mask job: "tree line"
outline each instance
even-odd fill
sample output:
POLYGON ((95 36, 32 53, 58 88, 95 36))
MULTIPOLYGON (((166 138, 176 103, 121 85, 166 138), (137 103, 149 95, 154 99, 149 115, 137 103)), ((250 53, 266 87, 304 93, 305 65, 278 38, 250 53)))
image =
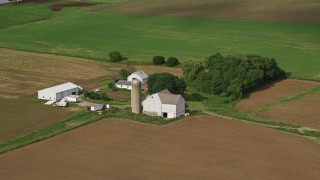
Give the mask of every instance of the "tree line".
POLYGON ((262 57, 257 55, 235 56, 224 56, 219 53, 216 53, 208 58, 203 62, 187 62, 182 65, 183 74, 187 84, 202 92, 211 93, 219 95, 231 97, 233 99, 240 98, 263 84, 276 79, 284 78, 286 75, 284 71, 278 66, 276 60, 273 58, 262 57))

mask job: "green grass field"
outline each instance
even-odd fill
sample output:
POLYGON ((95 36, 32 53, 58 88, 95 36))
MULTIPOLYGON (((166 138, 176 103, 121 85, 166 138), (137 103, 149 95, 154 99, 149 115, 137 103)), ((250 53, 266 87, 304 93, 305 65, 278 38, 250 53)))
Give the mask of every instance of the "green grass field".
MULTIPOLYGON (((282 68, 291 73, 293 78, 320 80, 320 23, 298 23, 228 20, 197 18, 128 15, 93 12, 89 12, 84 8, 67 8, 53 15, 47 11, 46 4, 41 4, 44 10, 38 10, 40 5, 36 4, 35 9, 42 13, 35 16, 36 19, 50 15, 51 19, 19 25, 15 25, 26 21, 25 16, 20 15, 9 22, 0 20, 0 47, 4 47, 32 51, 36 51, 98 59, 106 59, 109 51, 118 50, 128 57, 130 61, 147 62, 155 55, 176 56, 182 61, 193 60, 202 60, 212 54, 218 52, 225 54, 258 54, 264 56, 276 58, 282 68)), ((5 7, 12 13, 5 13, 0 7, 0 19, 5 19, 15 11, 25 13, 14 6, 5 7)), ((24 14, 31 18, 28 13, 24 14)))

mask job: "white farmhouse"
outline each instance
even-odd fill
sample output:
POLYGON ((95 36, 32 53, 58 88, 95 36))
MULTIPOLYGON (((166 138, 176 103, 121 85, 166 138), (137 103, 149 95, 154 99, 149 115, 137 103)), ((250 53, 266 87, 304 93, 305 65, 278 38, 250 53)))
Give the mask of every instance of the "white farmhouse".
POLYGON ((141 71, 137 71, 133 73, 129 76, 128 75, 127 81, 131 82, 135 79, 139 80, 141 83, 143 87, 143 84, 147 81, 148 77, 148 76, 144 71, 140 70, 141 71))
POLYGON ((115 84, 117 88, 123 88, 131 90, 132 86, 131 88, 131 82, 135 79, 139 80, 141 83, 142 89, 145 89, 145 84, 148 78, 148 76, 144 71, 140 70, 141 71, 137 71, 133 73, 129 76, 127 77, 127 81, 123 80, 120 80, 115 84))
POLYGON ((81 87, 74 84, 70 82, 63 84, 48 88, 44 89, 38 91, 38 99, 48 100, 59 101, 65 97, 72 95, 79 95, 79 94, 82 89, 81 87))
POLYGON ((153 94, 147 97, 142 103, 143 109, 143 113, 151 115, 159 116, 170 119, 178 117, 185 114, 185 102, 184 98, 180 95, 171 94, 168 90, 163 90, 163 91, 153 94))

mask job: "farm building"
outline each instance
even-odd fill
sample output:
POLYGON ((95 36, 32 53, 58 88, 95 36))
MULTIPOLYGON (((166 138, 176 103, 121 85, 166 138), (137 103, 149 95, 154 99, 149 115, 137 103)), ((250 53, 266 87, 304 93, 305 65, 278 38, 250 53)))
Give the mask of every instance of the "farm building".
POLYGON ((123 80, 120 80, 115 84, 117 88, 123 88, 131 90, 132 86, 131 87, 131 82, 123 80))
POLYGON ((91 111, 96 111, 103 110, 104 109, 104 105, 100 104, 94 104, 96 105, 92 105, 90 108, 91 111))
POLYGON ((131 82, 135 79, 139 80, 141 83, 143 88, 143 84, 147 81, 148 77, 149 76, 145 73, 143 72, 145 71, 139 70, 141 71, 137 71, 133 73, 129 76, 128 75, 127 81, 131 82))
POLYGON ((137 71, 133 73, 129 76, 127 77, 127 81, 123 80, 119 80, 116 84, 116 87, 119 88, 123 88, 131 90, 132 86, 131 88, 131 82, 135 79, 139 80, 141 83, 142 89, 146 90, 147 89, 146 86, 146 82, 148 78, 148 75, 144 72, 141 70, 139 71, 137 71))
POLYGON ((163 91, 153 94, 147 97, 142 103, 143 109, 143 113, 151 115, 160 116, 171 119, 174 118, 178 117, 185 114, 185 102, 184 98, 180 95, 176 95, 171 93, 167 90, 163 90, 163 91))
POLYGON ((38 99, 48 100, 59 101, 65 97, 72 95, 79 95, 79 94, 82 89, 81 87, 74 84, 70 82, 63 84, 48 88, 44 89, 38 91, 38 99))

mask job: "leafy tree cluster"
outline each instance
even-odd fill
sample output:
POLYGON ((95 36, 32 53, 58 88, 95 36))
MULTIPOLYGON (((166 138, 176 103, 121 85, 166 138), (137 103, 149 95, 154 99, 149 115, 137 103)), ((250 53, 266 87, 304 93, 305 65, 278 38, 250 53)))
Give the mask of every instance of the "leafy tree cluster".
POLYGON ((123 79, 127 79, 128 76, 132 74, 132 73, 136 71, 136 68, 135 67, 131 65, 127 65, 125 69, 120 69, 119 74, 122 80, 123 79))
POLYGON ((267 82, 285 77, 285 72, 278 67, 276 60, 255 55, 239 56, 223 56, 219 53, 211 56, 202 63, 188 62, 184 64, 182 68, 185 80, 192 86, 201 91, 230 97, 233 99, 239 98, 265 83, 267 82))
POLYGON ((157 74, 153 74, 149 76, 147 81, 148 89, 148 93, 152 93, 150 94, 156 93, 165 89, 168 89, 171 93, 176 94, 183 94, 186 89, 187 86, 185 81, 182 79, 177 77, 172 74, 168 73, 159 73, 157 74))
POLYGON ((112 62, 117 62, 122 61, 127 59, 127 57, 124 57, 120 52, 116 51, 111 51, 109 54, 109 61, 112 62))
POLYGON ((152 61, 154 65, 160 65, 165 64, 169 67, 173 67, 179 64, 179 60, 175 57, 169 57, 166 62, 165 57, 161 56, 154 56, 153 59, 153 61, 152 61))
POLYGON ((84 91, 84 96, 87 98, 98 100, 110 100, 110 99, 106 94, 92 91, 86 91, 85 93, 84 91))

